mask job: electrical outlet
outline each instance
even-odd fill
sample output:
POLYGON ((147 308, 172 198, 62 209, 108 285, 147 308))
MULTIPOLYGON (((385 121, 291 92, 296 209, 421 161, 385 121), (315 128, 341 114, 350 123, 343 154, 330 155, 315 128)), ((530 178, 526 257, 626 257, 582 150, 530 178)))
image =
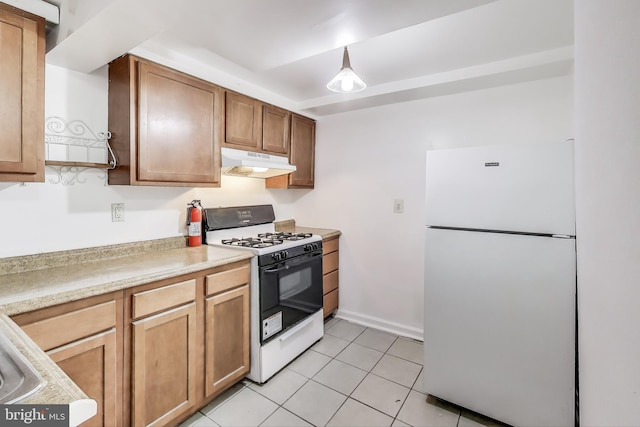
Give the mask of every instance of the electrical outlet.
POLYGON ((394 201, 393 212, 396 213, 403 213, 404 209, 404 200, 402 199, 395 199, 394 201))
POLYGON ((124 213, 125 215, 124 207, 124 203, 112 203, 111 206, 112 222, 122 222, 125 220, 124 213))

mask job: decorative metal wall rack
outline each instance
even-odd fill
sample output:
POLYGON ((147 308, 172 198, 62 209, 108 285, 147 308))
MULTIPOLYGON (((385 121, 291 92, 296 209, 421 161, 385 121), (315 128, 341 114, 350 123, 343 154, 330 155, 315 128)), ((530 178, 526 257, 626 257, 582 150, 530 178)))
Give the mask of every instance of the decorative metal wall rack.
MULTIPOLYGON (((79 175, 88 169, 96 168, 105 170, 114 169, 118 163, 115 155, 108 142, 112 135, 109 131, 96 133, 90 129, 86 123, 80 120, 67 121, 57 116, 45 118, 45 139, 46 155, 45 165, 50 166, 58 175, 48 181, 54 184, 71 185, 87 181, 79 175)), ((107 173, 102 177, 106 181, 107 173)))

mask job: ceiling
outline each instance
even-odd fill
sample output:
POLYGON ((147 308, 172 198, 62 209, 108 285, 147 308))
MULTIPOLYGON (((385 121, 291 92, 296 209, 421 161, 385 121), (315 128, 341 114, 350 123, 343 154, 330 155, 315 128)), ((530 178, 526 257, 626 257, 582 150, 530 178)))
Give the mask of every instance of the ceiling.
POLYGON ((357 109, 569 74, 573 63, 573 0, 180 0, 48 0, 60 6, 60 25, 48 34, 46 62, 86 73, 92 72, 124 53, 131 52, 277 105, 315 117, 357 109), (354 94, 334 94, 326 89, 326 83, 340 70, 343 46, 348 46, 352 67, 369 86, 365 91, 354 94))

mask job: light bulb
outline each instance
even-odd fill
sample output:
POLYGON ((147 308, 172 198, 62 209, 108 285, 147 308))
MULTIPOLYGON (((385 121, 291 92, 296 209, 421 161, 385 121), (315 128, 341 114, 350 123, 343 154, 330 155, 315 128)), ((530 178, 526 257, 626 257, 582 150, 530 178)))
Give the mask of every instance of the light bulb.
POLYGON ((345 77, 342 81, 341 83, 341 87, 344 92, 348 92, 352 91, 354 86, 354 82, 352 78, 348 77, 345 77))

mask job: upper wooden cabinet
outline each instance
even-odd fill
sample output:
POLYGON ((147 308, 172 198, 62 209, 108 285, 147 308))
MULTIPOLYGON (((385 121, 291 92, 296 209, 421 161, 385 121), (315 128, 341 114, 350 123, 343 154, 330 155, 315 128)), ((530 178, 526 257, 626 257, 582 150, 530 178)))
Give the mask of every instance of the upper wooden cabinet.
POLYGON ((295 165, 297 170, 290 174, 266 179, 265 187, 269 188, 314 188, 315 156, 315 128, 316 124, 314 120, 295 114, 291 114, 291 138, 289 159, 291 164, 295 165))
POLYGON ((220 165, 219 146, 223 131, 222 114, 222 88, 157 64, 127 54, 109 64, 109 129, 112 134, 111 144, 117 157, 118 166, 109 172, 109 184, 173 186, 195 186, 218 187, 220 183, 220 165))
POLYGON ((291 112, 271 105, 265 104, 262 109, 263 115, 262 147, 263 151, 273 153, 284 155, 288 155, 290 148, 290 128, 291 112))
POLYGON ((291 112, 262 102, 253 98, 230 91, 225 91, 225 138, 224 145, 231 148, 288 156, 289 153, 290 129, 290 122, 291 112))
POLYGON ((0 93, 2 97, 0 104, 0 181, 35 182, 44 180, 44 75, 45 53, 45 23, 43 19, 4 4, 0 2, 0 93))
POLYGON ((262 127, 261 112, 261 103, 255 99, 226 90, 225 95, 225 145, 231 145, 235 148, 257 151, 260 143, 262 127))

